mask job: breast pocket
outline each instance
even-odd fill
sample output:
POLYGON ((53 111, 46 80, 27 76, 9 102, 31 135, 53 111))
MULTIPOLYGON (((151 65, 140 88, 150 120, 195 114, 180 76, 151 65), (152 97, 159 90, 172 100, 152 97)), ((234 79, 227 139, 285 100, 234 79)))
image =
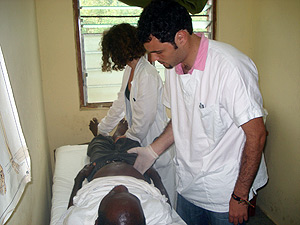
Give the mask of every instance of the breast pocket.
POLYGON ((209 146, 210 150, 213 150, 217 145, 223 137, 228 129, 231 123, 226 117, 227 117, 225 113, 221 111, 220 107, 217 105, 213 105, 208 107, 199 109, 201 114, 201 118, 205 134, 206 134, 208 138, 209 146))

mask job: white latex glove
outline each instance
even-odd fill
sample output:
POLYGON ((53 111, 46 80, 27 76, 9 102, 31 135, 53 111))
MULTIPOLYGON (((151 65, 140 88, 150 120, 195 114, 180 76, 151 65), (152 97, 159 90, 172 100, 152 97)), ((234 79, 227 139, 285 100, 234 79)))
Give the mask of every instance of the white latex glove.
POLYGON ((137 153, 138 155, 135 162, 134 167, 137 170, 142 174, 144 174, 152 165, 158 157, 157 153, 155 153, 150 145, 149 146, 143 147, 139 147, 133 148, 127 151, 129 153, 137 153))

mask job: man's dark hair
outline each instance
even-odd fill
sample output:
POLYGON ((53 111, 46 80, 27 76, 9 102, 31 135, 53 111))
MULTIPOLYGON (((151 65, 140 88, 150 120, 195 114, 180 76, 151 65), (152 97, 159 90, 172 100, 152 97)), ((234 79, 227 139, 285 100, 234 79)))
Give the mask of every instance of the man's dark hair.
POLYGON ((192 21, 191 17, 185 7, 176 2, 172 0, 154 0, 147 6, 146 6, 140 16, 138 23, 138 37, 141 43, 151 42, 150 34, 154 36, 161 42, 169 42, 175 46, 174 38, 177 32, 181 30, 187 30, 191 35, 193 32, 192 21))

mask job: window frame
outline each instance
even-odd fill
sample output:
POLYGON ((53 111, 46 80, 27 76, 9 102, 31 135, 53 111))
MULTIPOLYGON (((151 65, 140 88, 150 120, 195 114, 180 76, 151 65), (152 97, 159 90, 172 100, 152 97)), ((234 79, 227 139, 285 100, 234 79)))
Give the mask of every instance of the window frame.
MULTIPOLYGON (((79 90, 79 95, 80 109, 99 108, 108 108, 112 106, 112 102, 90 103, 89 103, 85 100, 85 96, 84 92, 86 92, 86 88, 84 84, 83 77, 87 75, 83 74, 83 66, 82 62, 84 61, 81 51, 83 40, 81 40, 81 27, 79 13, 79 1, 81 0, 72 0, 73 4, 73 8, 74 30, 75 38, 76 60, 77 74, 79 90)), ((216 34, 216 4, 217 0, 211 0, 213 5, 212 6, 212 23, 211 27, 212 39, 215 40, 216 34)))

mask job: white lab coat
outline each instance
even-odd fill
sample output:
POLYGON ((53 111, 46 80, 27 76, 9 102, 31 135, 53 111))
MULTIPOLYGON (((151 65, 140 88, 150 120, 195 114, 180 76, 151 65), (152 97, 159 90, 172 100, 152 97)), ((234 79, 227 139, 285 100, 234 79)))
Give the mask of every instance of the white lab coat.
MULTIPOLYGON (((192 74, 177 74, 175 68, 166 72, 164 99, 165 106, 172 108, 172 125, 176 148, 176 158, 175 162, 178 181, 177 192, 190 202, 205 209, 215 212, 229 212, 229 202, 240 169, 241 157, 244 147, 246 138, 241 125, 255 118, 265 116, 262 99, 258 85, 258 75, 254 63, 246 56, 233 47, 226 44, 206 39, 203 35, 202 37, 197 57, 192 74), (205 68, 200 69, 203 59, 205 68)), ((268 179, 264 157, 262 157, 261 164, 249 195, 250 200, 257 189, 265 185, 268 179)))
POLYGON ((124 116, 126 111, 126 120, 128 121, 129 127, 125 134, 127 138, 138 141, 142 146, 146 146, 152 143, 154 139, 160 135, 166 125, 168 119, 166 115, 165 109, 162 103, 162 99, 163 83, 156 69, 143 57, 141 57, 136 66, 133 79, 131 83, 130 102, 125 96, 125 91, 132 67, 126 66, 123 77, 122 85, 117 99, 113 103, 112 107, 110 108, 106 117, 102 119, 98 126, 99 133, 106 135, 113 130, 118 123, 124 116))

